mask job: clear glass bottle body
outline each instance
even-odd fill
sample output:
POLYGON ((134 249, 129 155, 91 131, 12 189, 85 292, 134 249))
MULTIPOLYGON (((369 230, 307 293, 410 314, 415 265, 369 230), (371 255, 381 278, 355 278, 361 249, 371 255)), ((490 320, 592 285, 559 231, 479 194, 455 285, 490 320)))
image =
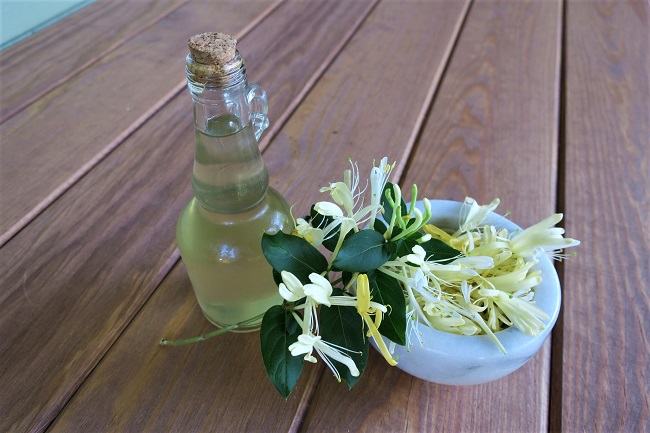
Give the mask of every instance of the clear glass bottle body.
MULTIPOLYGON (((242 64, 233 71, 234 78, 224 84, 221 70, 213 75, 196 75, 188 55, 188 83, 193 99, 196 138, 192 185, 194 196, 182 211, 177 224, 177 243, 201 309, 208 320, 220 327, 240 322, 260 314, 281 301, 271 270, 262 253, 261 240, 263 233, 289 232, 294 228, 288 205, 278 192, 268 186, 269 177, 258 147, 258 140, 267 125, 265 93, 256 85, 246 83, 243 61, 239 55, 235 60, 242 64)), ((259 322, 237 330, 242 331, 259 329, 259 322)), ((205 65, 197 65, 198 71, 205 65)))

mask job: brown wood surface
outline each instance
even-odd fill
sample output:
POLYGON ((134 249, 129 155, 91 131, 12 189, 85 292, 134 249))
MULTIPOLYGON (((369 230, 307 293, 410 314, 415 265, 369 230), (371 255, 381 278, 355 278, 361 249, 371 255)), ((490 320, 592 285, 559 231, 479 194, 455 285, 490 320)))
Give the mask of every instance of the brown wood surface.
POLYGON ((64 18, 23 41, 19 44, 13 45, 2 52, 2 61, 0 65, 0 123, 16 113, 58 85, 77 75, 97 61, 189 0, 166 0, 162 1, 144 0, 133 1, 125 0, 97 0, 76 13, 64 18))
POLYGON ((564 264, 563 338, 553 349, 559 365, 552 382, 559 384, 552 396, 554 428, 565 431, 608 431, 635 432, 650 431, 650 337, 648 333, 648 319, 650 312, 650 260, 650 231, 647 221, 650 205, 650 7, 647 1, 608 2, 571 2, 567 4, 566 46, 565 171, 564 205, 567 231, 583 241, 577 256, 564 264))
POLYGON ((650 344, 648 340, 650 236, 645 220, 650 211, 650 6, 646 0, 466 0, 423 1, 405 0, 178 0, 119 2, 100 0, 1 54, 2 99, 0 137, 0 432, 179 431, 324 431, 409 432, 650 431, 650 344), (189 198, 193 140, 191 102, 184 85, 185 39, 192 34, 215 29, 239 35, 250 79, 269 91, 271 127, 260 145, 275 185, 301 215, 320 195, 317 188, 340 177, 350 156, 366 173, 371 159, 386 156, 398 162, 393 178, 405 185, 415 182, 427 197, 460 200, 468 194, 485 203, 497 195, 515 222, 528 226, 556 210, 563 211, 568 235, 583 240, 576 257, 558 265, 563 288, 563 311, 550 340, 526 366, 500 381, 468 388, 429 384, 390 367, 372 350, 365 376, 351 391, 335 381, 322 362, 309 366, 287 402, 279 396, 266 377, 259 352, 259 334, 229 334, 194 346, 167 348, 157 346, 161 337, 182 338, 212 330, 200 312, 173 240, 177 214, 189 198), (27 70, 37 71, 37 80, 21 81, 27 70))
POLYGON ((182 90, 182 79, 177 72, 183 70, 188 38, 193 34, 217 27, 226 32, 236 34, 272 4, 271 0, 248 2, 230 0, 220 3, 219 10, 210 0, 196 0, 179 8, 101 59, 95 65, 56 88, 4 123, 0 125, 2 165, 0 172, 0 195, 2 199, 0 210, 0 245, 18 231, 32 218, 82 176, 159 108, 156 104, 182 90))
MULTIPOLYGON (((54 418, 155 289, 177 259, 174 249, 174 225, 181 208, 189 198, 193 142, 190 98, 185 93, 170 102, 44 212, 0 250, 0 306, 3 312, 0 322, 0 361, 5 369, 0 380, 4 395, 0 403, 0 430, 43 430, 54 418)), ((311 77, 331 55, 330 50, 340 48, 349 28, 360 23, 373 2, 356 2, 353 8, 341 1, 330 3, 333 13, 327 17, 318 16, 318 3, 290 2, 283 7, 292 9, 271 16, 245 37, 269 46, 257 60, 270 61, 274 54, 284 56, 288 61, 268 71, 262 81, 275 88, 300 64, 304 74, 293 78, 293 97, 299 96, 311 77), (277 40, 297 12, 322 18, 305 26, 298 34, 286 34, 287 38, 299 37, 305 41, 312 60, 307 63, 301 55, 290 56, 294 46, 277 40), (330 29, 342 28, 316 40, 305 37, 321 26, 330 29)), ((198 313, 194 318, 196 334, 205 329, 204 321, 198 313)), ((288 109, 277 104, 278 112, 288 109)), ((176 74, 184 75, 182 66, 176 74)), ((168 318, 164 317, 160 332, 168 318)))
MULTIPOLYGON (((534 223, 554 212, 557 138, 559 66, 560 2, 505 2, 477 2, 473 4, 421 135, 411 156, 407 172, 400 181, 404 188, 415 182, 425 196, 462 201, 468 195, 485 204, 498 195, 502 200, 503 211, 512 210, 514 220, 525 225, 534 223)), ((434 431, 546 431, 548 414, 549 344, 520 370, 501 380, 478 386, 458 387, 429 384, 389 366, 378 356, 374 356, 363 379, 370 382, 334 399, 330 397, 341 388, 326 375, 321 380, 305 422, 304 431, 316 431, 325 424, 333 430, 411 432, 434 431)))
POLYGON ((405 161, 413 129, 420 120, 420 112, 428 103, 428 91, 439 69, 444 66, 445 56, 454 40, 457 25, 462 18, 466 2, 415 3, 408 1, 381 2, 301 105, 299 109, 279 133, 265 159, 276 185, 295 206, 297 216, 308 213, 310 205, 323 197, 318 190, 329 182, 342 181, 343 171, 349 168, 348 157, 358 162, 367 175, 373 159, 379 159, 385 155, 392 160, 405 161), (304 171, 304 167, 318 167, 318 171, 304 171))
POLYGON ((287 432, 301 409, 303 400, 308 400, 319 373, 319 368, 307 366, 293 394, 285 401, 277 392, 269 380, 260 355, 259 333, 222 335, 206 342, 187 346, 162 348, 158 343, 163 336, 177 338, 200 335, 214 329, 204 318, 198 306, 183 264, 175 267, 115 345, 76 394, 50 428, 48 432, 87 432, 91 431, 140 432, 201 432, 208 431, 231 432, 287 432), (116 378, 115 371, 121 371, 116 378))

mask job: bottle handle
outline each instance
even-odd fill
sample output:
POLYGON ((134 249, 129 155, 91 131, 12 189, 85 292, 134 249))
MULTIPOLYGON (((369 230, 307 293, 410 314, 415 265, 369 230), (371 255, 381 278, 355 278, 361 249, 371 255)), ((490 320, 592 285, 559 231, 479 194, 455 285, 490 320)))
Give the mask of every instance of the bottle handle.
POLYGON ((254 129, 256 139, 258 142, 263 132, 269 125, 267 96, 265 90, 256 84, 250 83, 248 86, 248 90, 247 99, 250 112, 249 116, 254 129))

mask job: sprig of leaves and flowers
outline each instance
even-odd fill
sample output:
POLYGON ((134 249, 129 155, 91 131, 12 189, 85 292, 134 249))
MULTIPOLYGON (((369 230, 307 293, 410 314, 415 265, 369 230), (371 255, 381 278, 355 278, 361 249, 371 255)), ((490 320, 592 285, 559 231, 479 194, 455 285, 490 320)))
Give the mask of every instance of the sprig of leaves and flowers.
POLYGON ((366 368, 370 337, 390 366, 399 363, 391 354, 393 345, 425 344, 418 331, 418 326, 428 326, 443 331, 466 335, 486 334, 505 352, 495 333, 512 325, 527 335, 540 335, 549 316, 534 304, 534 289, 541 281, 541 273, 534 268, 539 256, 549 252, 556 258, 563 258, 559 250, 580 244, 577 240, 563 237, 564 229, 555 226, 562 218, 562 214, 555 214, 525 230, 513 233, 482 222, 500 204, 498 199, 483 207, 468 197, 458 229, 451 233, 428 223, 431 216, 431 203, 425 197, 421 202, 422 210, 416 206, 418 191, 416 184, 411 187, 411 202, 407 206, 399 186, 388 181, 393 166, 384 157, 378 166, 372 166, 367 182, 361 183, 357 164, 352 162, 342 181, 331 183, 319 191, 330 194, 331 200, 314 203, 308 216, 296 219, 293 233, 264 234, 262 241, 264 255, 272 267, 283 303, 270 308, 263 316, 260 339, 263 358, 269 377, 279 392, 286 398, 297 383, 305 361, 316 363, 319 356, 339 381, 343 380, 352 388, 366 368))
MULTIPOLYGON (((288 397, 299 379, 305 361, 316 363, 320 357, 338 380, 347 382, 350 389, 359 379, 366 368, 370 338, 387 362, 394 367, 400 361, 391 355, 395 346, 425 345, 418 327, 427 326, 442 331, 464 335, 488 335, 505 354, 497 335, 498 331, 514 326, 525 334, 537 336, 545 329, 549 316, 534 304, 535 287, 541 283, 541 271, 534 269, 541 255, 548 254, 557 259, 565 257, 560 250, 578 245, 580 241, 563 237, 564 229, 554 226, 562 220, 562 214, 555 214, 524 230, 511 232, 483 222, 499 203, 498 198, 483 206, 467 197, 456 229, 431 225, 431 202, 424 197, 418 205, 418 187, 412 185, 410 205, 404 201, 400 186, 387 181, 394 166, 384 157, 377 167, 373 165, 367 180, 362 184, 357 164, 350 161, 351 168, 345 171, 343 180, 321 188, 332 199, 315 203, 306 217, 296 219, 293 233, 263 234, 262 250, 273 271, 283 303, 272 307, 263 315, 260 334, 262 356, 270 379, 282 396, 288 397)), ((180 345, 201 341, 260 320, 261 315, 199 337, 173 341, 163 339, 160 345, 180 345)))

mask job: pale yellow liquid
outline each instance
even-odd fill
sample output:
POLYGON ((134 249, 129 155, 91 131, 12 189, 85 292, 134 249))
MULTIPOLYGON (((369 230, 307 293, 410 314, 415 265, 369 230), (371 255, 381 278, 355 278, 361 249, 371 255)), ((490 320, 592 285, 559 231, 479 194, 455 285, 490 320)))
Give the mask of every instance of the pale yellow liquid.
MULTIPOLYGON (((247 127, 237 133, 221 137, 202 134, 197 138, 197 153, 193 184, 196 197, 191 200, 181 213, 177 226, 177 243, 201 309, 208 320, 220 327, 238 323, 265 312, 268 308, 282 302, 269 265, 263 255, 261 248, 261 240, 264 233, 274 233, 280 230, 290 232, 293 228, 288 205, 278 192, 268 187, 268 174, 260 174, 260 165, 264 167, 255 139, 247 127), (251 159, 247 161, 242 151, 234 151, 222 155, 219 151, 225 140, 231 140, 227 147, 238 147, 255 146, 251 159), (237 206, 249 208, 237 212, 237 206), (197 177, 200 182, 200 188, 196 188, 197 177), (210 158, 200 157, 201 152, 210 158)), ((239 332, 259 329, 260 322, 238 329, 239 332)))

